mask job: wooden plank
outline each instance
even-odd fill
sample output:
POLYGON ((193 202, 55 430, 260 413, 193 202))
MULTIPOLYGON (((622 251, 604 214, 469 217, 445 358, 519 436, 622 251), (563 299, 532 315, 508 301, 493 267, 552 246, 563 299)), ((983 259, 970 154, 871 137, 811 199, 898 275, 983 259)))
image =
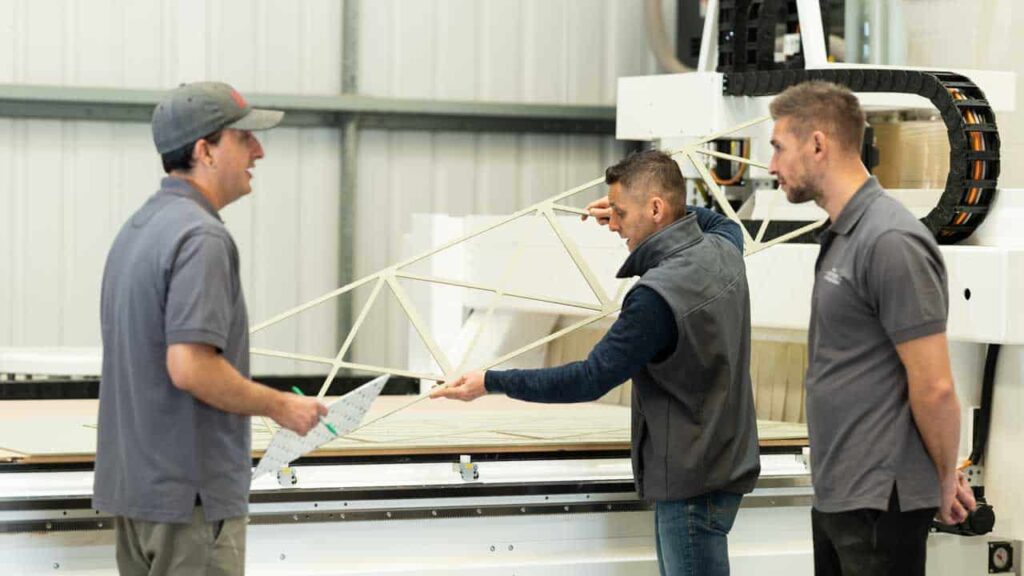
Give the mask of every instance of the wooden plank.
POLYGON ((780 369, 785 367, 780 365, 779 343, 775 342, 766 342, 764 345, 764 351, 762 356, 763 368, 763 372, 767 380, 768 388, 770 397, 767 402, 768 406, 768 411, 765 419, 772 420, 780 419, 782 402, 785 391, 779 380, 780 369))
POLYGON ((771 377, 772 373, 771 358, 771 350, 767 342, 756 341, 754 344, 758 349, 758 362, 757 369, 758 380, 757 395, 754 399, 754 404, 757 410, 758 419, 765 420, 771 419, 771 377))
MULTIPOLYGON (((630 443, 630 407, 593 403, 559 405, 525 403, 498 395, 489 395, 471 403, 446 400, 425 401, 374 423, 374 418, 409 402, 412 396, 387 396, 378 398, 365 419, 372 423, 347 437, 336 439, 315 454, 324 456, 347 455, 374 456, 487 452, 508 452, 626 450, 630 443)), ((54 400, 50 401, 0 401, 0 457, 26 463, 67 463, 92 461, 95 450, 95 425, 98 402, 94 400, 54 400)), ((763 446, 794 445, 806 445, 806 424, 758 421, 763 446)), ((254 418, 253 441, 254 454, 261 455, 271 436, 254 418)))
POLYGON ((801 422, 804 381, 806 371, 805 356, 806 345, 795 343, 786 343, 787 370, 785 375, 786 403, 781 420, 791 422, 801 422))
POLYGON ((330 371, 317 394, 317 398, 322 400, 325 396, 330 386, 340 367, 339 363, 343 361, 355 337, 376 300, 385 282, 382 278, 377 280, 368 298, 348 332, 341 347, 335 357, 335 361, 330 371))

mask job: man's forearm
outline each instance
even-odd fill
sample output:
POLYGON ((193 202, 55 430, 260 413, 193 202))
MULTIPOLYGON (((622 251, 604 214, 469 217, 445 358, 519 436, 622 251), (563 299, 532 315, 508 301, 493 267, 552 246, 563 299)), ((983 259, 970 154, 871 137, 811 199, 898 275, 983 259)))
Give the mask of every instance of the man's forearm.
POLYGON ((960 426, 960 411, 959 404, 952 381, 932 386, 909 386, 910 393, 909 397, 911 410, 916 424, 925 446, 931 457, 941 478, 945 478, 955 473, 959 448, 960 426))
POLYGON ((592 401, 598 399, 625 380, 614 375, 605 374, 597 375, 588 370, 585 362, 574 362, 563 366, 537 369, 521 369, 486 372, 486 384, 488 391, 504 393, 512 398, 533 402, 554 403, 571 403, 592 401))
POLYGON ((637 373, 655 357, 675 349, 677 333, 671 308, 652 288, 640 286, 628 295, 619 317, 590 353, 585 361, 571 363, 558 367, 528 370, 490 371, 486 372, 486 386, 489 391, 505 393, 511 397, 529 401, 558 403, 591 401, 599 398, 637 373))
POLYGON ((168 353, 168 368, 175 386, 188 392, 201 401, 225 412, 246 415, 273 416, 274 409, 279 403, 281 393, 273 389, 245 378, 222 356, 214 352, 199 352, 192 350, 168 353))

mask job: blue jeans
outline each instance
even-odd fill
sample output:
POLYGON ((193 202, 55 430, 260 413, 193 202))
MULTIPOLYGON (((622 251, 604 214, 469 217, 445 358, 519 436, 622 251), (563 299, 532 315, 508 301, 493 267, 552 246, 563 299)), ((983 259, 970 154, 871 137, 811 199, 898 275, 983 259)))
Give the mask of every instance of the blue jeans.
POLYGON ((661 576, 727 576, 729 572, 728 545, 727 536, 732 527, 743 495, 722 491, 717 491, 683 500, 656 502, 655 511, 656 545, 661 576))

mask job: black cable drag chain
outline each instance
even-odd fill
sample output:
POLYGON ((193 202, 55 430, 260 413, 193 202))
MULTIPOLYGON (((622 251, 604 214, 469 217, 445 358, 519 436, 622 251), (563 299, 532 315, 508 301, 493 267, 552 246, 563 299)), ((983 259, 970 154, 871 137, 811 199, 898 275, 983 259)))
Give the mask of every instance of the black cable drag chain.
POLYGON ((819 80, 843 85, 856 92, 898 93, 919 95, 929 100, 939 112, 946 127, 950 146, 949 171, 943 192, 936 206, 921 220, 935 235, 940 244, 953 244, 969 237, 983 221, 995 197, 1000 166, 1000 141, 994 114, 982 90, 967 77, 950 72, 928 71, 861 69, 833 69, 829 70, 787 70, 726 73, 723 92, 730 96, 770 96, 780 93, 786 88, 806 81, 819 80))

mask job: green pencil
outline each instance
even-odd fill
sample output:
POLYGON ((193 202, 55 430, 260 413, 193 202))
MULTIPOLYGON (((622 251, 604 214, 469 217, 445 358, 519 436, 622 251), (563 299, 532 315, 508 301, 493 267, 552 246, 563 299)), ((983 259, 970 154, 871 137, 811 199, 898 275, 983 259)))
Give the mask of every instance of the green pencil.
MULTIPOLYGON (((338 434, 334 427, 329 423, 324 420, 322 416, 318 418, 320 421, 333 435, 338 436, 338 434)), ((298 386, 292 386, 292 391, 297 394, 301 396, 306 396, 298 386)))

